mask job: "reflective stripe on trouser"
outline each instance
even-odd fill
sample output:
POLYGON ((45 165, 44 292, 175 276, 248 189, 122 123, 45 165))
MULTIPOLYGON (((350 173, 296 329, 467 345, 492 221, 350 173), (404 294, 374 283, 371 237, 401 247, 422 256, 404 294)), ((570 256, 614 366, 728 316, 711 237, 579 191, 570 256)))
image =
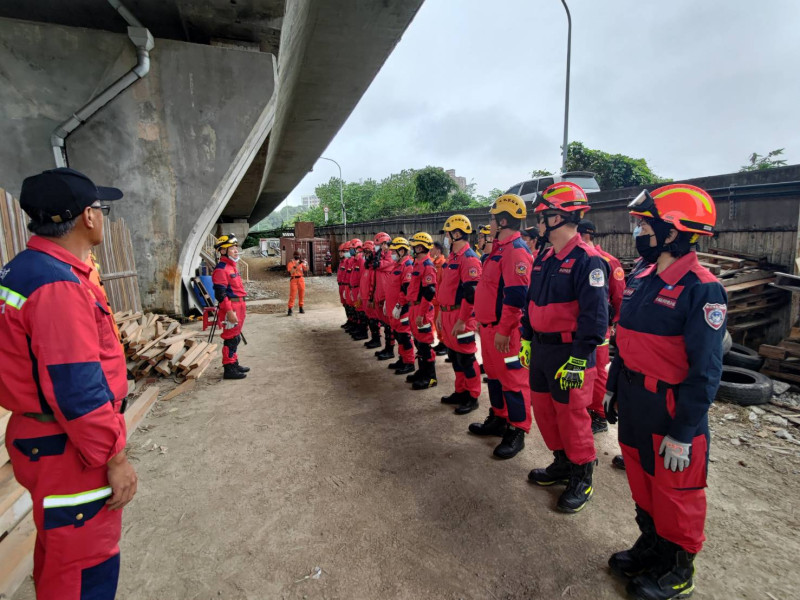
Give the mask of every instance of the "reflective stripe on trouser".
POLYGON ((653 393, 640 386, 632 385, 622 373, 618 380, 617 394, 619 417, 619 441, 625 461, 626 474, 634 501, 653 518, 658 535, 678 545, 693 554, 701 550, 705 539, 704 528, 707 504, 705 492, 707 472, 709 440, 707 418, 703 419, 692 441, 690 465, 682 471, 674 472, 664 467, 663 457, 657 455, 661 444, 671 424, 675 405, 672 390, 653 393))
POLYGON ((16 479, 31 493, 37 535, 34 551, 34 578, 37 600, 81 600, 85 598, 113 600, 116 592, 119 569, 119 546, 122 511, 110 511, 104 506, 109 495, 106 465, 93 469, 85 466, 73 444, 69 440, 54 453, 32 456, 23 453, 24 444, 15 445, 14 440, 43 440, 64 435, 59 423, 44 423, 19 415, 12 415, 8 425, 6 442, 16 479))
POLYGON ((490 401, 495 414, 506 419, 512 425, 529 433, 532 421, 530 398, 530 390, 527 379, 527 371, 522 367, 518 356, 520 348, 520 334, 517 327, 511 331, 509 353, 500 353, 495 347, 494 342, 497 326, 482 326, 480 330, 481 346, 481 353, 486 374, 490 381, 489 390, 490 401), (497 380, 498 384, 492 384, 492 380, 497 380))
POLYGON ((222 352, 222 364, 224 365, 237 363, 238 357, 237 350, 242 336, 236 336, 236 337, 224 340, 222 352))
POLYGON ((610 347, 608 341, 602 345, 596 348, 596 375, 593 390, 592 400, 589 408, 594 411, 605 417, 603 402, 608 378, 609 352, 610 347))
POLYGON ((290 292, 288 304, 288 308, 293 308, 295 301, 295 297, 298 296, 298 303, 299 307, 304 307, 305 280, 302 276, 301 278, 292 278, 290 281, 290 292))
POLYGON ((581 389, 561 390, 559 382, 555 378, 556 371, 569 359, 572 349, 571 344, 554 345, 550 344, 540 344, 533 342, 530 371, 531 402, 537 426, 547 446, 551 451, 564 450, 570 461, 576 464, 584 464, 594 460, 596 456, 590 418, 587 409, 591 401, 596 370, 594 367, 584 370, 584 384, 581 389))
POLYGON ((423 310, 421 305, 417 305, 410 308, 410 322, 412 334, 415 340, 423 343, 430 344, 434 344, 433 315, 434 311, 432 305, 429 305, 427 310, 423 310), (417 328, 416 319, 421 316, 423 320, 423 325, 417 328))

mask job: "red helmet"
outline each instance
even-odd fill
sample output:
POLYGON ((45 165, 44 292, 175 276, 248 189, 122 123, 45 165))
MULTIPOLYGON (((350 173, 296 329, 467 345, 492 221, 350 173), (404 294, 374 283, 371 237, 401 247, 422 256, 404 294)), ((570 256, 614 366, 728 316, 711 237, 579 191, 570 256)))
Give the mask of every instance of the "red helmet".
POLYGON ((668 223, 677 230, 708 236, 713 236, 713 228, 716 222, 716 209, 714 201, 706 191, 696 186, 685 184, 672 184, 658 188, 651 193, 644 190, 628 205, 631 215, 640 217, 660 219, 668 223))
POLYGON ((351 249, 361 248, 362 246, 362 242, 359 238, 354 238, 350 241, 350 245, 351 249))
POLYGON ((345 242, 340 244, 338 249, 340 253, 347 249, 347 242, 345 242))
POLYGON ((566 212, 586 211, 590 210, 586 193, 579 185, 567 181, 563 181, 548 186, 540 196, 533 213, 537 213, 549 210, 556 210, 566 212))
POLYGON ((374 237, 374 242, 376 245, 379 244, 386 242, 391 242, 391 238, 387 233, 383 232, 378 232, 374 237))
POLYGON ((374 252, 375 247, 375 243, 371 240, 367 240, 367 241, 363 243, 363 250, 366 251, 370 252, 374 252))

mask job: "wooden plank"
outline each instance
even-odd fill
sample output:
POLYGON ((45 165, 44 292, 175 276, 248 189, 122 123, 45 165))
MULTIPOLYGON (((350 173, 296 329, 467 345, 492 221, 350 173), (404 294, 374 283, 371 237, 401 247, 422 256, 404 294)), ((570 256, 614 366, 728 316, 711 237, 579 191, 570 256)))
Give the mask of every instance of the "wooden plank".
POLYGON ((178 353, 181 348, 185 347, 185 343, 182 341, 178 341, 173 344, 167 347, 164 352, 164 356, 169 359, 171 359, 178 353))
POLYGON ((800 343, 797 343, 786 340, 782 340, 778 345, 786 350, 787 354, 798 357, 800 357, 800 343))
POLYGON ((169 346, 175 343, 187 340, 193 337, 206 335, 202 332, 188 332, 166 338, 158 342, 163 345, 169 346))
POLYGON ((727 324, 727 329, 732 333, 769 325, 779 320, 774 317, 765 317, 767 318, 756 319, 756 320, 732 324, 727 324))
POLYGON ((761 344, 758 350, 759 355, 771 359, 783 360, 786 356, 786 349, 779 347, 765 344, 761 344))
POLYGON ((172 372, 169 359, 164 359, 155 366, 155 370, 159 373, 165 376, 171 376, 172 372))
POLYGON ((12 479, 7 491, 0 500, 0 541, 17 526, 32 509, 32 500, 29 492, 22 487, 19 483, 12 479))
POLYGON ((182 346, 175 354, 171 360, 170 358, 170 364, 173 369, 177 368, 178 363, 189 349, 185 346, 182 346))
POLYGON ((793 374, 780 372, 769 369, 762 368, 760 372, 763 374, 775 379, 781 380, 785 380, 793 382, 800 382, 800 374, 793 374))
POLYGON ((729 293, 751 288, 760 285, 765 285, 771 283, 775 281, 775 277, 770 277, 761 279, 728 285, 724 286, 727 292, 729 293))
POLYGON ((211 364, 214 357, 213 354, 208 354, 197 366, 187 373, 187 380, 195 380, 199 378, 211 364))
POLYGON ((138 349, 137 354, 140 356, 151 348, 155 346, 158 342, 167 337, 179 325, 177 322, 173 322, 164 333, 154 339, 138 349))
POLYGON ((208 345, 199 355, 195 357, 189 365, 190 369, 196 368, 201 362, 205 360, 207 356, 210 356, 214 354, 217 348, 217 345, 208 345))
POLYGON ((178 367, 182 370, 187 370, 190 366, 196 357, 197 357, 202 353, 204 348, 208 347, 210 344, 203 342, 196 345, 187 352, 182 359, 178 364, 178 367))
POLYGON ((196 380, 187 380, 182 383, 175 388, 164 396, 161 400, 166 401, 170 400, 182 394, 192 390, 196 385, 196 380))
POLYGON ((33 572, 33 552, 36 536, 36 531, 31 512, 10 533, 0 545, 0 598, 11 598, 23 581, 33 572))
POLYGON ((129 406, 124 415, 126 423, 128 440, 131 437, 136 428, 146 415, 157 399, 159 391, 159 386, 155 385, 148 388, 129 406))

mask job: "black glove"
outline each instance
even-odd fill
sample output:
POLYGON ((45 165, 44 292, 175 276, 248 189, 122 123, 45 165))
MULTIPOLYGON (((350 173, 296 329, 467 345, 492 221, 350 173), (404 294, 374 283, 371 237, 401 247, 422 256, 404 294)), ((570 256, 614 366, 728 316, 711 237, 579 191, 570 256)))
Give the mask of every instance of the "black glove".
POLYGON ((604 398, 603 402, 606 419, 612 425, 617 423, 618 419, 618 415, 616 409, 617 401, 617 397, 616 393, 606 392, 604 398))

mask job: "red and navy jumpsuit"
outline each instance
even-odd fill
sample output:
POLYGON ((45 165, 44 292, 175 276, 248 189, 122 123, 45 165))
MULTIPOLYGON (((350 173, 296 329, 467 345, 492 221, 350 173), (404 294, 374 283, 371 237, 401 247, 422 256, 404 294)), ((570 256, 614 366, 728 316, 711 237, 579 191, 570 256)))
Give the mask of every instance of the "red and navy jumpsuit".
POLYGON ((373 267, 374 265, 374 257, 368 261, 365 259, 359 285, 359 297, 362 303, 361 309, 364 313, 367 319, 370 330, 374 336, 378 334, 377 312, 374 306, 375 287, 377 282, 376 271, 373 267), (373 307, 369 306, 370 302, 373 303, 373 307))
POLYGON ((220 325, 224 323, 228 311, 233 310, 237 316, 238 322, 234 327, 228 328, 223 327, 221 336, 223 340, 222 361, 223 365, 238 363, 237 349, 241 339, 241 333, 246 315, 246 307, 245 302, 246 292, 235 262, 226 256, 222 256, 212 275, 212 279, 215 295, 218 302, 218 317, 220 325))
POLYGON ((388 288, 391 284, 396 264, 392 259, 390 251, 384 251, 380 253, 380 259, 376 273, 375 302, 377 317, 384 325, 387 348, 395 345, 390 322, 391 314, 394 305, 393 303, 390 307, 386 301, 388 288))
POLYGON ((495 239, 491 253, 483 261, 483 271, 475 293, 474 313, 480 328, 481 351, 483 364, 488 380, 488 392, 494 415, 505 419, 513 426, 529 433, 531 425, 530 390, 525 372, 519 360, 520 342, 520 323, 530 278, 532 259, 530 251, 518 232, 514 232, 511 236, 503 240, 495 239), (497 333, 510 337, 508 353, 500 353, 495 346, 495 337, 497 333))
POLYGON ((414 346, 411 335, 410 312, 410 305, 407 295, 408 286, 411 280, 414 267, 413 258, 406 257, 395 263, 391 281, 387 289, 386 310, 391 319, 391 325, 397 341, 400 358, 405 364, 414 364, 415 360, 414 346), (391 316, 396 304, 401 306, 401 313, 399 319, 391 316))
POLYGON ((347 313, 347 304, 345 296, 345 292, 346 288, 345 286, 347 270, 346 264, 348 259, 341 259, 338 266, 337 273, 337 281, 339 289, 339 293, 340 301, 347 313))
POLYGON ((359 327, 367 328, 367 320, 364 311, 366 304, 366 299, 361 304, 360 289, 362 272, 364 271, 365 261, 361 250, 358 250, 356 255, 351 258, 351 271, 349 279, 349 291, 351 304, 354 308, 355 314, 355 320, 359 327))
POLYGON ((436 284, 437 278, 435 265, 426 252, 415 258, 413 266, 412 276, 409 282, 406 294, 411 304, 410 315, 411 330, 417 351, 417 356, 420 361, 429 362, 435 361, 435 354, 431 347, 434 341, 433 323, 434 307, 432 303, 436 293, 436 284), (420 316, 424 324, 418 327, 416 322, 420 316))
POLYGON ((609 348, 611 332, 611 328, 618 322, 623 292, 625 285, 625 276, 624 271, 618 259, 601 248, 599 244, 595 244, 593 248, 608 263, 608 282, 610 307, 609 316, 611 323, 608 329, 604 342, 596 348, 596 376, 594 384, 592 400, 589 408, 603 417, 605 416, 603 401, 607 385, 609 361, 609 348))
POLYGON ((448 348, 448 352, 455 374, 455 391, 459 393, 468 392, 474 398, 479 398, 481 390, 480 370, 475 355, 477 351, 476 334, 477 325, 473 310, 475 298, 475 290, 481 277, 482 268, 478 256, 467 243, 459 252, 452 252, 442 267, 441 281, 437 290, 437 295, 441 317, 441 339, 448 348), (458 320, 465 322, 465 330, 455 338, 452 334, 453 327, 458 320))
POLYGON ((595 460, 596 456, 591 426, 591 418, 587 410, 592 398, 595 375, 595 348, 604 341, 608 327, 608 302, 607 263, 577 233, 558 254, 552 247, 539 255, 534 262, 525 315, 522 320, 522 337, 532 341, 530 372, 531 402, 536 423, 548 448, 552 451, 563 450, 573 464, 582 465, 595 460), (572 357, 588 361, 581 389, 562 390, 555 374, 572 357))
POLYGON ((611 367, 608 389, 617 394, 619 421, 618 431, 628 480, 635 503, 653 518, 657 534, 695 555, 702 547, 706 507, 705 490, 710 439, 707 412, 716 394, 722 370, 722 349, 727 309, 727 295, 719 281, 698 262, 696 254, 692 252, 680 258, 658 275, 655 265, 650 265, 629 278, 624 294, 616 338, 618 353, 611 367), (665 470, 663 460, 658 454, 663 438, 668 435, 681 443, 691 443, 690 465, 682 471, 665 470))
POLYGON ((38 600, 114 599, 120 566, 119 545, 122 511, 110 511, 104 506, 112 493, 107 476, 107 462, 126 446, 126 424, 120 408, 127 393, 125 355, 115 334, 113 317, 101 289, 90 282, 90 266, 53 242, 34 235, 28 243, 28 247, 0 270, 0 397, 0 405, 13 412, 7 426, 5 442, 17 481, 31 493, 37 535, 34 553, 34 579, 38 600))

